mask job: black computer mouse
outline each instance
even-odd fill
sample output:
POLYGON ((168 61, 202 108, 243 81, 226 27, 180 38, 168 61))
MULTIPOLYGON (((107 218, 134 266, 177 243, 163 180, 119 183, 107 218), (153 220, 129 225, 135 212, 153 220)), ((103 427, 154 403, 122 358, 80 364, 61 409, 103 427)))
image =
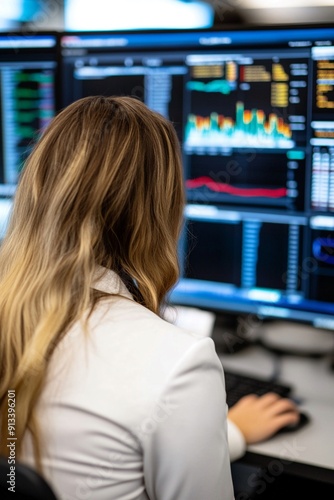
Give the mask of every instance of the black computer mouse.
POLYGON ((282 427, 277 433, 277 434, 297 431, 304 427, 304 426, 310 422, 310 417, 304 412, 300 412, 300 417, 298 422, 282 427))

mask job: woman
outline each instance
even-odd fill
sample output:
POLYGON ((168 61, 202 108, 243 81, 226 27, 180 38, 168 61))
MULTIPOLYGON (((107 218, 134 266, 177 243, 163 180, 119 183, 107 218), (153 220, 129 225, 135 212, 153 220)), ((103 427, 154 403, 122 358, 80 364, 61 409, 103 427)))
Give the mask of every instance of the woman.
MULTIPOLYGON (((0 253, 0 282, 1 416, 7 415, 8 391, 15 391, 16 409, 16 457, 42 470, 60 498, 190 500, 231 500, 233 496, 227 435, 225 394, 222 367, 210 338, 201 339, 168 323, 161 318, 164 297, 178 278, 177 243, 182 222, 183 202, 182 173, 178 141, 172 124, 136 99, 125 97, 88 97, 71 104, 54 119, 37 144, 27 162, 16 193, 10 225, 0 253)), ((1 419, 1 436, 7 436, 7 420, 1 419)), ((1 440, 1 454, 6 452, 6 439, 1 440)))

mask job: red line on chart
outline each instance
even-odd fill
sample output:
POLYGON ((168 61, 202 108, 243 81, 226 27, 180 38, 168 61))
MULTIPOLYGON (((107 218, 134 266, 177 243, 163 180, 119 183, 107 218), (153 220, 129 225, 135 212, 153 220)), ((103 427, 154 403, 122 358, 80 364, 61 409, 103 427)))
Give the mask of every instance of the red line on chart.
POLYGON ((281 198, 287 195, 287 188, 274 188, 270 189, 262 188, 238 188, 225 183, 220 183, 215 181, 209 177, 204 176, 195 179, 187 180, 186 183, 186 187, 189 189, 194 189, 205 186, 212 191, 223 193, 227 193, 232 195, 250 197, 258 197, 277 198, 281 198))

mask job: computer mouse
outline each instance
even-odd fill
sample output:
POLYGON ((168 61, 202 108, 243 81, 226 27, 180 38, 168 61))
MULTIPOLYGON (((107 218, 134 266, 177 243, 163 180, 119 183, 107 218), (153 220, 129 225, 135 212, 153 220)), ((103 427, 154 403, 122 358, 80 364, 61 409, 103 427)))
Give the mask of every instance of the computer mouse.
POLYGON ((298 422, 282 427, 277 433, 277 434, 291 432, 295 432, 299 430, 309 423, 310 419, 309 415, 304 412, 300 412, 300 417, 298 422))

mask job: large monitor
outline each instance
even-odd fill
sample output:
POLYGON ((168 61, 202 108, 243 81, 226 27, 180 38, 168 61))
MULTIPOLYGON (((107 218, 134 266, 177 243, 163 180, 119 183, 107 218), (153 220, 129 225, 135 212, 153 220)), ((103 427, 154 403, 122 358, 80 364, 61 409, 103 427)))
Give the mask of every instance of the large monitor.
POLYGON ((0 176, 0 239, 2 239, 6 228, 9 213, 11 206, 11 199, 14 194, 19 175, 24 162, 29 153, 34 142, 56 112, 57 46, 57 37, 52 34, 2 34, 0 38, 0 176))
POLYGON ((169 298, 174 303, 236 313, 250 313, 269 318, 282 318, 306 322, 322 328, 334 329, 334 26, 302 26, 294 28, 244 28, 222 31, 208 31, 66 34, 61 38, 63 106, 83 96, 95 94, 136 96, 174 122, 182 145, 187 203, 185 210, 185 226, 180 245, 182 277, 169 298))

